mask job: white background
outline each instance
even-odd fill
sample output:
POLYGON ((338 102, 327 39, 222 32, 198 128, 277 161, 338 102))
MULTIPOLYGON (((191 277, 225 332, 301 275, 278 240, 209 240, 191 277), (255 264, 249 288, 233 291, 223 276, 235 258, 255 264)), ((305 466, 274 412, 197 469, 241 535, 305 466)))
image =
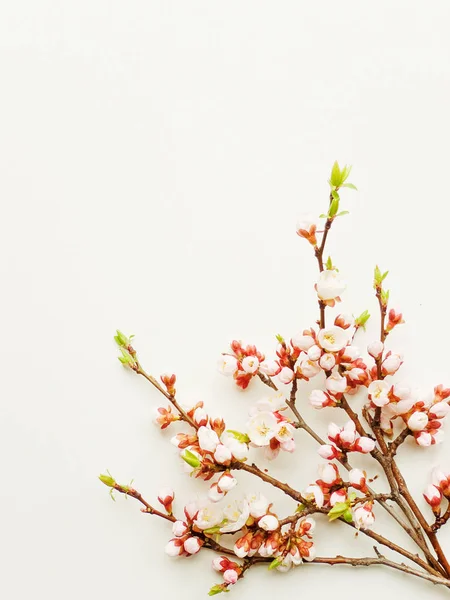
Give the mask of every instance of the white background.
MULTIPOLYGON (((180 398, 187 402, 204 399, 212 413, 226 415, 229 425, 243 427, 249 407, 264 391, 257 384, 245 395, 215 371, 216 358, 234 336, 255 344, 272 356, 276 332, 288 336, 313 324, 318 315, 313 288, 316 268, 309 246, 294 234, 297 216, 306 210, 319 214, 326 209, 328 172, 334 159, 354 165, 351 179, 361 191, 343 193, 343 203, 352 213, 337 223, 330 237, 330 253, 349 283, 343 308, 358 313, 367 308, 377 313, 370 283, 375 262, 388 269, 393 305, 403 311, 408 323, 388 341, 395 350, 405 352, 403 378, 422 388, 449 382, 448 276, 450 45, 448 34, 450 7, 447 1, 309 2, 219 1, 16 0, 0 7, 1 83, 0 105, 1 281, 1 488, 2 590, 9 599, 42 598, 201 598, 219 578, 210 568, 211 553, 173 563, 162 551, 170 533, 164 522, 142 515, 133 500, 112 502, 95 476, 107 468, 124 484, 131 479, 152 502, 162 483, 176 487, 180 507, 201 489, 183 475, 174 449, 150 421, 160 398, 145 382, 120 368, 111 338, 116 327, 137 334, 136 344, 145 367, 156 375, 169 369, 178 373, 180 398)), ((309 566, 284 575, 254 568, 233 592, 235 597, 340 593, 392 598, 402 591, 416 598, 446 598, 449 592, 383 569, 363 570, 309 566)), ((300 489, 315 477, 315 445, 300 434, 297 454, 282 456, 273 466, 274 472, 300 489)), ((373 555, 370 543, 340 525, 323 522, 317 536, 319 554, 373 555)), ((419 501, 432 464, 448 465, 448 444, 425 452, 409 446, 399 457, 419 501)), ((329 419, 344 421, 339 413, 311 414, 303 387, 298 400, 322 434, 329 419)), ((275 508, 284 516, 294 507, 289 499, 274 493, 275 508)), ((250 489, 271 490, 243 476, 234 496, 250 489)), ((377 528, 404 542, 378 512, 377 528)), ((374 338, 378 325, 375 316, 366 340, 374 338)), ((443 534, 443 544, 450 553, 450 536, 443 534)))

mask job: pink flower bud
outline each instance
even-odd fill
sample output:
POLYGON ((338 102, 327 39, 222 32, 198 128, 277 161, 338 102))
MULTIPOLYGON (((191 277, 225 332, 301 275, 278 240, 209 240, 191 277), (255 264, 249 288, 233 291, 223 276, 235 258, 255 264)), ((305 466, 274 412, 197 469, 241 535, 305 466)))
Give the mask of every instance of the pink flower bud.
POLYGON ((424 412, 414 412, 409 418, 407 423, 408 427, 411 431, 423 431, 428 424, 428 415, 424 412))
POLYGON ((309 499, 313 499, 316 504, 318 508, 322 508, 324 504, 324 496, 323 492, 319 486, 320 485, 312 484, 306 488, 305 493, 305 497, 309 499))
POLYGON ((158 500, 164 507, 169 514, 173 513, 172 512, 172 504, 175 496, 174 492, 171 488, 165 487, 167 488, 162 488, 159 492, 158 496, 158 500))
POLYGON ((347 387, 347 378, 342 376, 338 373, 334 373, 326 379, 326 387, 328 392, 334 395, 340 394, 344 393, 347 387))
POLYGON ((165 548, 165 552, 168 556, 172 557, 176 557, 182 554, 184 550, 182 540, 178 539, 172 539, 166 544, 165 548))
POLYGON ((347 445, 353 444, 357 438, 356 427, 353 421, 348 421, 344 426, 339 435, 339 440, 347 445))
POLYGON ((218 488, 218 483, 213 483, 215 484, 212 484, 208 492, 208 496, 209 500, 214 503, 218 502, 224 498, 225 494, 222 490, 218 488))
POLYGON ((232 454, 230 449, 226 446, 222 444, 219 444, 216 449, 214 453, 214 458, 217 463, 222 464, 230 464, 232 458, 232 454))
POLYGON ((214 452, 216 448, 219 443, 219 439, 216 433, 211 429, 204 426, 200 426, 197 433, 198 437, 198 441, 199 445, 202 450, 210 452, 214 452))
POLYGON ((279 364, 274 360, 267 360, 260 363, 259 370, 263 373, 269 376, 274 376, 278 374, 280 372, 281 368, 279 364))
POLYGON ((425 431, 422 431, 419 435, 415 436, 416 443, 421 446, 424 447, 428 447, 432 444, 433 440, 431 434, 425 431))
POLYGON ((308 349, 307 353, 310 360, 315 361, 319 360, 322 354, 322 352, 321 348, 317 345, 313 345, 308 349))
POLYGON ((309 348, 315 344, 314 338, 310 335, 298 334, 291 339, 291 343, 294 347, 306 352, 309 348))
POLYGON ((332 403, 331 399, 326 393, 321 390, 316 389, 312 391, 309 397, 309 401, 312 406, 316 409, 321 409, 328 405, 332 403))
POLYGON ((232 489, 237 485, 237 480, 236 478, 232 476, 230 472, 226 472, 222 474, 217 483, 219 490, 220 490, 225 493, 229 492, 232 489))
POLYGON ((288 384, 292 382, 294 378, 294 371, 288 367, 283 367, 278 375, 280 382, 284 384, 288 384))
POLYGON ((258 527, 266 531, 273 531, 279 528, 279 522, 277 518, 273 515, 268 514, 268 515, 263 516, 258 522, 258 527))
POLYGON ((319 475, 322 482, 327 485, 331 486, 337 483, 340 478, 337 466, 331 463, 327 463, 319 466, 319 475))
POLYGON ((184 549, 187 553, 192 555, 197 553, 200 549, 203 544, 203 542, 200 538, 196 537, 189 537, 184 543, 184 549))
POLYGON ((233 569, 229 569, 224 572, 223 577, 225 582, 229 584, 234 584, 237 582, 238 578, 238 574, 236 570, 233 569))
POLYGON ((331 371, 334 367, 336 363, 336 360, 334 355, 330 353, 326 353, 321 356, 321 357, 319 361, 319 364, 322 369, 326 371, 331 371))
POLYGON ((332 493, 330 497, 330 505, 333 506, 337 503, 344 502, 346 501, 347 497, 346 490, 344 489, 339 489, 332 493))
POLYGON ((229 567, 230 561, 227 557, 223 556, 219 556, 221 557, 215 557, 212 562, 212 566, 215 571, 221 572, 225 571, 229 567))
POLYGON ((335 318, 334 325, 335 325, 344 329, 347 329, 354 326, 354 320, 352 316, 348 314, 340 314, 335 318))
POLYGON ((431 417, 434 418, 444 418, 450 411, 450 407, 447 401, 441 401, 431 406, 431 407, 429 411, 431 417))
POLYGON ((257 372, 259 367, 259 361, 257 357, 255 356, 246 356, 242 361, 242 366, 243 370, 247 373, 253 374, 257 372))
POLYGON ((369 503, 367 503, 362 506, 360 506, 353 511, 353 518, 355 526, 359 529, 368 529, 373 525, 375 521, 375 517, 372 511, 372 505, 369 503))
POLYGON ((384 348, 384 346, 383 342, 379 341, 374 341, 368 345, 367 350, 369 354, 370 355, 375 359, 376 359, 380 358, 383 352, 384 348))
POLYGON ((362 470, 355 468, 350 471, 348 477, 349 475, 349 482, 354 488, 365 492, 367 488, 366 483, 366 475, 362 470))
POLYGON ((396 354, 391 354, 382 362, 382 369, 383 373, 391 375, 395 373, 400 367, 403 361, 400 355, 396 354))
POLYGON ((375 447, 375 441, 367 437, 361 437, 356 440, 354 447, 354 450, 365 454, 369 453, 373 451, 375 447))
POLYGON ((332 422, 330 423, 329 423, 327 432, 328 438, 332 441, 336 441, 339 437, 341 432, 341 428, 336 424, 332 422))
POLYGON ((174 522, 172 528, 172 532, 175 537, 180 537, 184 536, 187 532, 188 528, 187 524, 183 521, 178 520, 174 522))
POLYGON ((339 456, 339 451, 335 446, 328 444, 323 445, 319 446, 318 453, 321 457, 327 460, 331 460, 334 459, 339 456))
POLYGON ((205 426, 208 422, 208 415, 205 410, 201 407, 198 407, 194 412, 193 419, 198 426, 205 426))
POLYGON ((440 506, 442 499, 442 493, 435 485, 429 484, 426 489, 423 495, 426 501, 432 508, 435 514, 440 514, 440 506))

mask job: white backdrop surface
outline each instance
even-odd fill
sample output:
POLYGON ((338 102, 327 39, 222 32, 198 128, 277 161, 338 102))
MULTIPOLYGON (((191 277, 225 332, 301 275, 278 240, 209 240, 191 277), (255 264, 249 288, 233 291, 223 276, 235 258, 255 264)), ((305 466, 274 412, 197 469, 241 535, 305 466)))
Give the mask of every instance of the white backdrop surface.
MULTIPOLYGON (((269 355, 275 350, 274 334, 291 335, 317 319, 313 286, 316 266, 308 246, 295 235, 296 217, 306 210, 318 213, 326 209, 328 170, 335 159, 354 165, 352 179, 361 191, 342 194, 350 215, 337 222, 329 241, 330 254, 348 281, 344 309, 377 313, 370 283, 375 262, 389 270, 392 304, 403 311, 407 322, 388 342, 406 356, 401 378, 420 388, 450 383, 448 301, 450 38, 448 1, 332 2, 203 1, 22 0, 0 6, 0 153, 2 318, 0 451, 1 461, 1 587, 8 599, 43 598, 201 598, 219 578, 210 568, 211 553, 173 562, 162 551, 171 534, 163 522, 141 514, 132 500, 112 502, 95 476, 107 468, 122 482, 131 480, 151 500, 162 484, 176 488, 180 506, 201 488, 183 475, 173 448, 150 421, 160 398, 146 384, 120 367, 111 338, 116 327, 134 334, 143 364, 156 375, 169 369, 177 372, 179 394, 185 401, 203 399, 213 412, 242 427, 249 407, 263 391, 257 384, 244 395, 215 371, 216 358, 234 336, 257 345, 269 355)), ((448 592, 390 571, 310 566, 283 575, 256 568, 232 592, 235 597, 268 598, 290 595, 364 594, 365 598, 395 598, 402 592, 416 598, 447 598, 448 592)), ((431 465, 449 466, 449 442, 426 451, 411 447, 399 457, 419 502, 431 465)), ((314 477, 316 462, 314 444, 300 435, 298 453, 281 457, 273 466, 275 474, 301 488, 314 477)), ((339 525, 324 527, 317 534, 319 553, 364 554, 373 551, 363 536, 355 538, 339 525)), ((301 393, 306 415, 322 433, 333 414, 314 414, 301 393)), ((290 500, 275 493, 274 500, 281 515, 292 509, 290 500)), ((250 489, 270 490, 244 477, 234 495, 250 489)), ((365 339, 372 340, 378 328, 375 318, 365 339)), ((389 532, 387 522, 379 515, 379 531, 389 532)), ((450 553, 450 532, 441 538, 450 553)))

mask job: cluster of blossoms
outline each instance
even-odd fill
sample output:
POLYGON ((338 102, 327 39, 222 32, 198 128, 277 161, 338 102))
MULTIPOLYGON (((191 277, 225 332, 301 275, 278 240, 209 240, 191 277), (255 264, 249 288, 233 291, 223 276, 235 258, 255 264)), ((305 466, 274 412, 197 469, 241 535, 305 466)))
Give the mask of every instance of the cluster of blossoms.
POLYGON ((266 458, 270 460, 276 457, 281 450, 292 452, 295 450, 295 444, 294 435, 295 429, 292 422, 282 413, 288 408, 284 394, 280 393, 276 393, 259 400, 250 412, 250 419, 247 424, 246 434, 252 446, 264 448, 264 454, 266 458))
POLYGON ((375 447, 375 441, 370 438, 363 436, 359 436, 356 431, 356 427, 353 421, 348 421, 342 429, 334 423, 330 423, 328 427, 328 438, 333 444, 321 445, 318 450, 319 455, 327 460, 336 459, 343 459, 348 452, 359 452, 365 454, 370 453, 375 447))
MULTIPOLYGON (((184 517, 178 520, 173 514, 174 492, 168 488, 161 490, 158 499, 166 514, 152 508, 132 486, 120 486, 109 474, 100 476, 101 481, 113 490, 135 497, 146 506, 143 510, 171 521, 173 537, 166 545, 165 552, 172 557, 195 555, 205 546, 221 553, 212 563, 214 570, 222 574, 223 581, 209 590, 211 596, 229 590, 254 563, 267 561, 272 569, 287 571, 293 566, 316 559, 316 550, 312 537, 315 525, 312 513, 326 514, 330 521, 339 519, 372 538, 377 539, 371 529, 375 522, 374 505, 378 501, 414 541, 423 556, 415 555, 380 536, 380 542, 426 571, 429 580, 450 586, 450 566, 434 533, 450 518, 450 472, 435 469, 423 496, 435 514, 435 523, 429 525, 410 493, 395 461, 400 444, 412 437, 419 446, 427 447, 441 442, 443 421, 450 411, 450 389, 438 384, 430 394, 414 391, 407 385, 387 379, 397 374, 403 362, 403 356, 385 348, 386 337, 405 320, 400 312, 388 307, 389 292, 382 287, 387 274, 375 268, 374 287, 380 310, 381 324, 380 339, 369 343, 365 357, 354 343, 356 335, 370 317, 366 310, 357 318, 344 313, 329 317, 330 309, 340 302, 346 285, 330 258, 325 262, 323 254, 328 232, 334 220, 347 212, 339 212, 339 190, 343 187, 355 188, 347 180, 351 169, 334 164, 330 179, 330 203, 322 231, 315 219, 302 218, 296 233, 313 247, 320 273, 314 287, 321 316, 314 326, 301 331, 287 340, 278 335, 273 359, 269 359, 253 345, 234 340, 218 362, 219 372, 233 378, 239 388, 246 389, 254 378, 271 387, 271 394, 263 397, 251 408, 244 432, 228 429, 223 419, 210 417, 201 401, 190 407, 182 407, 176 396, 176 376, 168 372, 160 377, 162 385, 142 370, 130 338, 120 332, 114 337, 121 351, 120 363, 149 380, 170 403, 156 410, 155 422, 162 430, 179 421, 192 428, 188 432, 177 432, 171 440, 183 461, 186 473, 210 483, 207 498, 184 505, 184 517), (326 461, 319 465, 318 478, 301 492, 267 474, 267 470, 246 462, 251 448, 262 448, 265 459, 275 459, 281 451, 292 453, 296 448, 294 435, 297 429, 303 430, 319 442, 318 455, 326 461), (244 496, 232 501, 224 497, 238 485, 234 472, 244 470, 287 494, 297 503, 296 513, 280 519, 269 500, 261 494, 244 496), (314 378, 321 383, 309 393, 309 402, 314 409, 339 408, 351 419, 342 426, 330 422, 325 441, 307 425, 301 413, 299 385, 314 378), (350 453, 370 455, 384 471, 390 492, 377 494, 367 486, 372 481, 364 470, 350 466, 350 453), (364 397, 363 419, 352 409, 348 398, 359 391, 364 397), (235 535, 233 548, 222 546, 221 538, 229 534, 235 535), (289 397, 278 391, 278 384, 291 386, 289 397), (341 463, 348 472, 344 481, 336 463, 341 463), (445 514, 441 509, 445 498, 448 502, 445 514), (393 504, 404 514, 395 516, 393 504)), ((377 559, 319 558, 317 562, 361 564, 380 564, 384 558, 377 550, 377 559)), ((382 563, 421 576, 403 563, 389 561, 382 563)))
POLYGON ((364 494, 368 492, 366 473, 360 469, 355 468, 350 470, 348 474, 348 482, 344 482, 340 475, 338 468, 333 462, 319 465, 319 478, 304 491, 303 497, 309 501, 313 501, 317 508, 332 508, 328 513, 331 519, 341 517, 348 521, 353 522, 358 529, 366 529, 372 526, 375 520, 372 501, 365 502, 365 496, 358 497, 356 492, 350 492, 351 488, 364 494))
POLYGON ((450 389, 440 385, 435 387, 431 395, 413 391, 405 384, 391 384, 384 380, 374 380, 367 389, 371 408, 381 407, 381 426, 386 434, 392 435, 395 419, 400 419, 412 434, 417 444, 424 447, 436 444, 443 440, 442 422, 450 411, 448 400, 450 396, 450 389))
POLYGON ((238 387, 246 389, 253 377, 257 375, 260 370, 264 368, 265 362, 265 356, 259 352, 254 345, 248 345, 244 347, 241 342, 235 340, 231 343, 230 354, 224 354, 219 361, 218 366, 219 370, 225 375, 232 375, 238 387))

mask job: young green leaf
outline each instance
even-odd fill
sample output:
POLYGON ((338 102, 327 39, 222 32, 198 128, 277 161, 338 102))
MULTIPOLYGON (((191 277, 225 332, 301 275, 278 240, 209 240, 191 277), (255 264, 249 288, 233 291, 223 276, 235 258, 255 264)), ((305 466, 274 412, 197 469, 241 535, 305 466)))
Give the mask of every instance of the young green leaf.
POLYGON ((329 218, 334 218, 336 215, 339 209, 339 197, 336 192, 335 193, 337 197, 333 196, 333 198, 330 205, 328 215, 329 218))
POLYGON ((279 566, 282 562, 283 561, 282 557, 277 557, 271 562, 268 568, 270 569, 268 570, 272 570, 279 566))
POLYGON ((364 330, 366 324, 370 317, 369 311, 365 310, 360 316, 355 319, 355 326, 358 327, 362 327, 364 330))
POLYGON ((237 440, 242 443, 249 443, 250 439, 247 434, 234 430, 227 430, 227 433, 229 433, 237 440))
POLYGON ((187 449, 185 449, 181 456, 184 461, 194 469, 199 467, 201 463, 198 457, 187 449))
POLYGON ((221 593, 229 591, 225 586, 224 588, 224 584, 217 584, 212 587, 208 593, 209 596, 213 596, 221 593))
POLYGON ((348 509, 348 504, 345 502, 337 502, 331 509, 328 513, 329 520, 332 521, 337 519, 344 515, 344 514, 348 509))
POLYGON ((349 214, 349 211, 345 210, 340 212, 335 216, 340 217, 338 216, 343 216, 349 214))
POLYGON ((343 187, 347 188, 357 191, 357 187, 353 184, 351 183, 344 183, 340 186, 343 187))
POLYGON ((341 185, 342 181, 342 176, 338 161, 335 161, 332 168, 330 179, 330 185, 335 187, 339 187, 341 185))

